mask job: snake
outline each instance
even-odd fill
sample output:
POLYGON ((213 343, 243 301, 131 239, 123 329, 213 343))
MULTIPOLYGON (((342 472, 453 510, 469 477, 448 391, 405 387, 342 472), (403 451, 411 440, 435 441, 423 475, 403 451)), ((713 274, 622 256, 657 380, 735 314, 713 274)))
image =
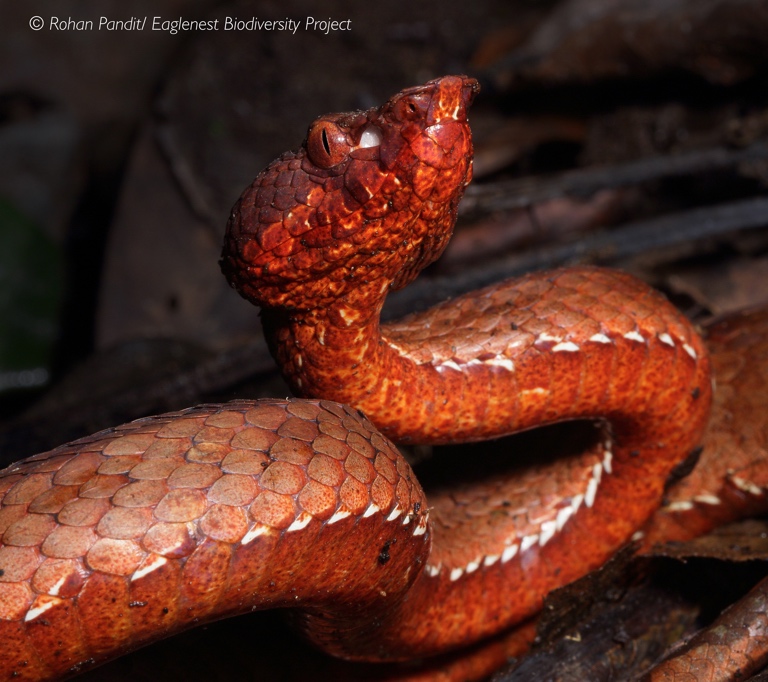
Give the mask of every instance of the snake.
MULTIPOLYGON (((234 206, 227 227, 220 267, 235 290, 259 307, 268 345, 295 397, 202 405, 121 425, 23 460, 0 472, 0 679, 61 680, 158 639, 209 621, 261 609, 283 609, 311 642, 334 656, 357 661, 407 661, 452 651, 528 621, 540 610, 546 594, 600 566, 634 536, 662 504, 670 476, 699 449, 712 405, 712 358, 698 330, 664 296, 629 274, 584 265, 529 275, 483 288, 395 322, 380 322, 386 294, 406 285, 441 254, 450 239, 462 195, 472 176, 472 139, 467 112, 480 87, 470 76, 447 76, 401 91, 375 109, 322 116, 311 124, 301 149, 281 155, 256 177, 234 206), (475 443, 531 429, 576 420, 589 421, 589 444, 555 460, 537 451, 511 473, 501 469, 481 481, 468 460, 463 482, 426 493, 395 444, 475 443)), ((503 451, 504 460, 521 459, 521 453, 503 451)))

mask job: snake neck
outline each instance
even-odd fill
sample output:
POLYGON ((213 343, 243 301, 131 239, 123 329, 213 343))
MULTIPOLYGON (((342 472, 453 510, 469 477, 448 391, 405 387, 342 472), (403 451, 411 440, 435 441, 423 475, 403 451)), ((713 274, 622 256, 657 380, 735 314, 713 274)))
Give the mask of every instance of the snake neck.
POLYGON ((386 431, 386 423, 397 423, 397 414, 387 414, 385 407, 388 393, 402 390, 403 380, 410 384, 418 380, 423 369, 390 342, 382 333, 379 317, 385 298, 380 286, 371 286, 365 304, 361 305, 360 291, 355 291, 355 297, 345 296, 325 307, 298 311, 263 309, 261 315, 269 347, 292 390, 299 396, 317 396, 345 403, 358 405, 361 410, 377 414, 377 425, 386 431))
MULTIPOLYGON (((267 341, 284 377, 296 396, 321 398, 352 405, 374 420, 380 431, 396 442, 408 444, 433 444, 482 440, 488 437, 488 425, 477 420, 475 413, 462 407, 466 396, 481 389, 485 379, 462 371, 446 379, 441 364, 424 357, 424 348, 420 340, 401 333, 398 324, 380 324, 380 316, 390 284, 379 281, 361 286, 324 307, 301 310, 262 309, 261 315, 267 341)), ((492 435, 516 430, 519 425, 502 417, 503 425, 491 424, 492 435)), ((486 400, 497 402, 499 397, 493 392, 480 399, 481 406, 486 400)))
POLYGON ((466 442, 496 437, 555 421, 603 417, 630 440, 663 439, 660 431, 676 428, 667 401, 677 401, 683 423, 703 423, 709 405, 708 362, 703 344, 671 305, 635 279, 596 269, 585 269, 539 274, 489 287, 393 324, 380 325, 379 317, 387 287, 375 281, 324 306, 291 311, 266 309, 262 314, 270 347, 294 392, 303 397, 318 397, 351 404, 369 416, 386 435, 398 442, 423 443, 466 442), (669 380, 655 384, 650 380, 666 373, 669 380), (638 409, 644 426, 638 430, 638 409), (649 394, 640 389, 656 386, 649 394), (603 321, 593 318, 600 311, 603 321))

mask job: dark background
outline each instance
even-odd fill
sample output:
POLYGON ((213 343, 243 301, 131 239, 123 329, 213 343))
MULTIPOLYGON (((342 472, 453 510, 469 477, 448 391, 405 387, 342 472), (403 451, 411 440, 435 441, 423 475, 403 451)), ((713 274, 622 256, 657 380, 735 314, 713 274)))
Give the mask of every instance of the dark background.
MULTIPOLYGON (((0 3, 0 462, 6 463, 119 422, 208 400, 287 394, 262 341, 257 312, 228 288, 216 265, 229 209, 247 184, 276 155, 301 143, 309 123, 321 113, 374 106, 398 90, 447 73, 469 73, 484 86, 470 116, 476 142, 476 180, 465 199, 456 237, 442 261, 390 303, 389 316, 428 305, 459 291, 531 269, 584 261, 623 267, 653 283, 697 320, 764 302, 768 292, 768 12, 765 0, 516 0, 389 2, 225 2, 218 0, 36 0, 0 3), (51 31, 50 16, 78 19, 183 18, 298 19, 303 25, 295 35, 277 31, 155 32, 51 31), (351 20, 351 31, 326 34, 304 31, 306 16, 351 20), (32 31, 31 17, 42 16, 46 27, 32 31)), ((216 647, 245 655, 255 639, 285 636, 272 621, 235 644, 196 633, 160 654, 168 679, 226 679, 216 647), (173 662, 193 649, 194 672, 179 672, 173 662)), ((116 679, 157 679, 153 659, 109 672, 116 679)))

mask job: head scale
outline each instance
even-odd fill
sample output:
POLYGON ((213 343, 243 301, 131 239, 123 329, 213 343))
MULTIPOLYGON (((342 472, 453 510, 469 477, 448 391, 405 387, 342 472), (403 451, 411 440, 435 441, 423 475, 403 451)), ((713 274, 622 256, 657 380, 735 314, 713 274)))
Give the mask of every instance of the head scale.
POLYGON ((367 111, 324 115, 312 123, 301 149, 282 155, 262 172, 236 203, 228 223, 221 265, 229 281, 245 298, 267 308, 305 309, 322 306, 362 285, 386 281, 393 289, 405 285, 441 254, 451 235, 459 201, 471 177, 472 146, 466 111, 479 88, 474 78, 449 76, 398 93, 378 108, 367 111))

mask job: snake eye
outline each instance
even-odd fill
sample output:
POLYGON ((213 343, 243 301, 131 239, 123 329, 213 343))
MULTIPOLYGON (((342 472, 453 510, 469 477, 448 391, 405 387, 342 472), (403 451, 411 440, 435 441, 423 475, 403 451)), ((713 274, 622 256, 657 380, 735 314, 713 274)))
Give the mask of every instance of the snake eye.
POLYGON ((422 94, 416 94, 407 96, 400 99, 395 105, 395 114, 399 120, 414 120, 423 118, 426 114, 429 106, 430 98, 422 94))
POLYGON ((346 134, 338 125, 333 122, 325 120, 319 120, 312 124, 309 130, 307 140, 307 150, 310 160, 317 166, 324 169, 330 168, 339 164, 347 158, 349 150, 349 146, 346 134))

